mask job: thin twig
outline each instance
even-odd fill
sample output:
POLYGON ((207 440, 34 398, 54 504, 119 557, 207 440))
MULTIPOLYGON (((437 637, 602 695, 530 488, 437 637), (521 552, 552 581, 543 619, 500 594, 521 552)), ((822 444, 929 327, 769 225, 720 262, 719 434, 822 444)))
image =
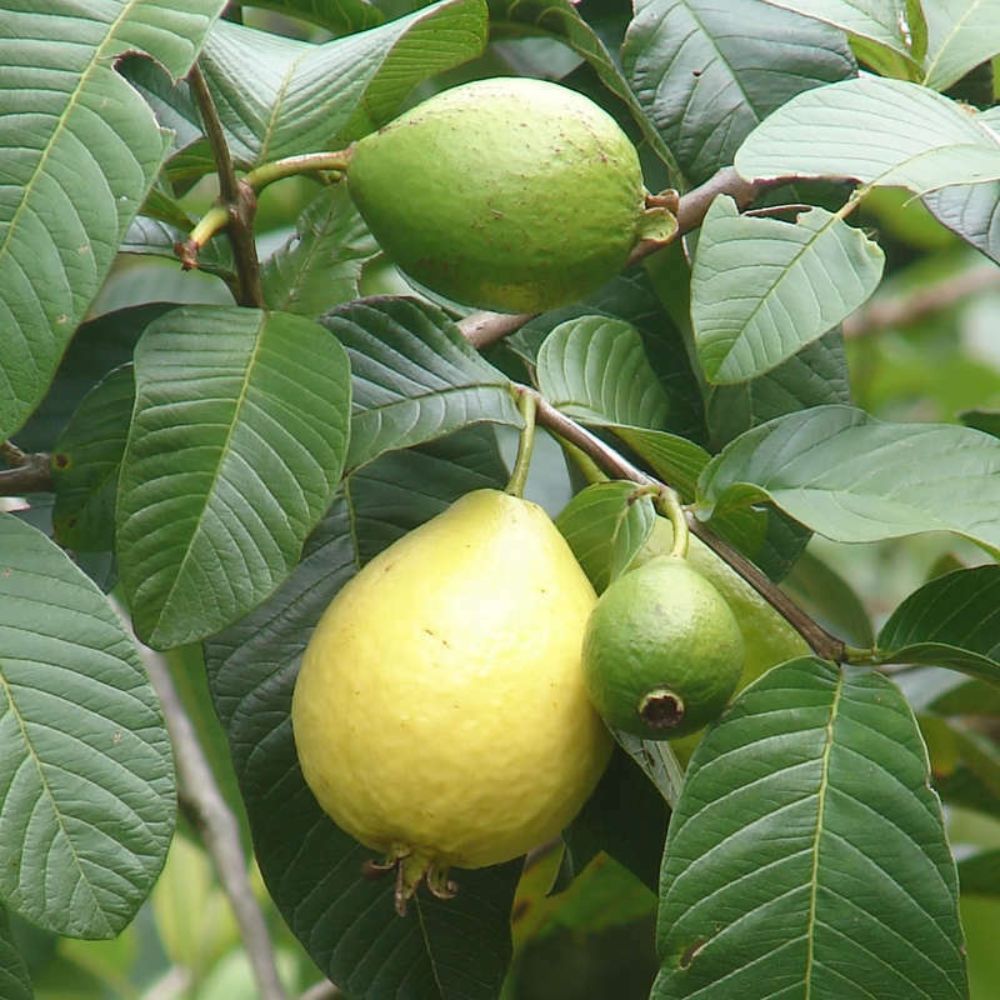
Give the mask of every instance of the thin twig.
POLYGON ((211 857, 240 928, 243 941, 257 984, 257 995, 263 1000, 288 1000, 278 976, 273 949, 264 916, 253 893, 248 874, 248 866, 241 842, 238 823, 220 791, 191 721, 184 708, 171 678, 169 668, 161 655, 137 643, 142 652, 151 683, 159 696, 174 752, 181 791, 186 806, 192 811, 202 839, 211 857))
POLYGON ((334 984, 328 980, 324 980, 315 984, 300 995, 299 1000, 335 1000, 344 996, 341 990, 334 984))
POLYGON ((876 299, 847 318, 842 326, 845 337, 856 338, 889 328, 903 328, 927 316, 955 305, 980 292, 1000 289, 1000 267, 989 264, 970 269, 958 275, 919 288, 907 295, 876 299))
MULTIPOLYGON (((260 308, 265 305, 252 222, 256 211, 256 194, 250 187, 238 179, 219 116, 205 78, 196 63, 188 75, 191 90, 197 104, 219 177, 220 201, 228 214, 227 234, 231 245, 239 281, 239 305, 260 308)), ((179 251, 183 262, 187 259, 187 248, 181 247, 179 251)))
MULTIPOLYGON (((765 188, 777 186, 788 181, 784 178, 760 182, 751 182, 741 178, 731 166, 717 172, 712 178, 680 198, 677 213, 678 226, 675 239, 700 226, 714 198, 722 193, 734 198, 739 208, 746 208, 765 188)), ((524 326, 538 314, 504 314, 479 311, 460 321, 458 326, 468 341, 478 349, 490 346, 524 326)), ((650 242, 638 245, 628 260, 632 265, 669 244, 650 242)))
POLYGON ((44 452, 34 453, 26 453, 11 441, 2 441, 0 445, 0 457, 10 468, 0 470, 0 496, 19 496, 30 493, 54 491, 51 472, 50 455, 44 452))
MULTIPOLYGON (((792 624, 819 657, 840 662, 844 655, 844 643, 825 630, 800 608, 757 567, 698 520, 690 510, 685 510, 689 530, 710 548, 792 624)), ((635 466, 602 440, 539 396, 536 411, 537 422, 585 453, 611 476, 645 485, 665 485, 635 466)))

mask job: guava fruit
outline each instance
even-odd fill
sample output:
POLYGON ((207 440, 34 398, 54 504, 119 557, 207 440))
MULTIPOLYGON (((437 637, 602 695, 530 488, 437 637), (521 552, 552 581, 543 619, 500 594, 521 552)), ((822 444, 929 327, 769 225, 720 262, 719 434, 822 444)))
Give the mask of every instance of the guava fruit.
POLYGON ((620 272, 638 239, 644 215, 645 193, 637 152, 615 121, 588 98, 561 85, 532 79, 499 78, 473 82, 439 93, 355 144, 347 171, 347 184, 358 208, 378 242, 401 269, 428 288, 455 301, 479 308, 516 312, 541 312, 581 298, 620 272))
POLYGON ((397 868, 397 902, 401 909, 423 876, 432 890, 446 895, 448 866, 476 868, 507 861, 558 835, 588 797, 609 759, 610 738, 586 695, 581 668, 582 635, 597 596, 565 541, 541 507, 493 489, 470 493, 375 557, 338 593, 322 617, 306 649, 293 695, 292 729, 303 774, 320 805, 340 827, 397 868))
POLYGON ((694 732, 719 716, 735 690, 743 668, 744 646, 738 623, 721 593, 685 560, 669 555, 656 558, 616 579, 601 596, 590 617, 584 638, 583 657, 585 682, 594 705, 610 727, 649 739, 668 739, 694 732))

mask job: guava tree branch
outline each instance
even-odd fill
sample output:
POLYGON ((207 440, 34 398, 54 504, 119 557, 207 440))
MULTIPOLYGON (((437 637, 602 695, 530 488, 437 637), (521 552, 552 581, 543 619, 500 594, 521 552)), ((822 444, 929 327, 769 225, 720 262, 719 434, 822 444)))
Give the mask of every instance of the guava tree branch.
MULTIPOLYGON (((252 188, 238 179, 222 125, 210 91, 200 68, 196 63, 187 77, 202 120, 218 174, 221 206, 229 217, 226 231, 232 248, 239 284, 238 304, 250 307, 263 308, 264 298, 253 227, 253 222, 256 209, 256 195, 252 188)), ((196 267, 197 247, 190 247, 189 242, 177 247, 184 268, 196 267)))
MULTIPOLYGON (((845 654, 844 643, 824 629, 799 607, 758 568, 735 549, 711 531, 689 511, 685 510, 689 531, 709 547, 789 621, 818 656, 829 660, 842 661, 845 654)), ((536 422, 583 452, 613 478, 632 481, 640 485, 667 486, 644 472, 591 432, 555 408, 539 394, 536 403, 536 422)))
POLYGON ((0 445, 0 457, 10 468, 0 470, 0 496, 16 496, 38 492, 51 492, 53 488, 49 453, 26 453, 11 441, 2 441, 0 445))
MULTIPOLYGON (((674 238, 682 236, 700 226, 714 198, 721 193, 734 198, 741 210, 749 205, 764 189, 787 182, 785 178, 762 182, 751 182, 744 179, 730 166, 720 170, 707 181, 680 198, 677 212, 678 228, 674 238)), ((478 312, 460 321, 458 325, 463 334, 472 345, 479 349, 492 345, 528 323, 537 314, 504 314, 488 312, 478 312)), ((662 248, 663 244, 649 243, 638 245, 628 263, 635 263, 662 248)))
POLYGON ((247 874, 248 866, 241 842, 237 820, 223 797, 199 742, 193 725, 179 697, 164 657, 138 643, 150 680, 160 700, 175 756, 180 788, 180 800, 190 814, 211 857, 240 928, 242 940, 257 983, 257 995, 264 1000, 288 1000, 278 976, 272 945, 264 917, 255 897, 247 874))

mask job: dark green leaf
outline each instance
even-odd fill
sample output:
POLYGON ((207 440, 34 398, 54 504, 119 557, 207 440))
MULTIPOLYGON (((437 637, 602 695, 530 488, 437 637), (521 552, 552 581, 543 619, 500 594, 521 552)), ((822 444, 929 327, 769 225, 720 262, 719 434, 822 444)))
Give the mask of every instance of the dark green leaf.
POLYGON ((770 500, 804 525, 837 541, 862 542, 939 530, 956 532, 1000 552, 1000 524, 994 516, 1000 502, 1000 441, 980 432, 950 425, 881 423, 858 409, 842 406, 822 406, 782 417, 749 431, 726 447, 704 470, 699 485, 699 508, 703 514, 770 500))
POLYGON ((670 811, 665 800, 644 773, 624 750, 617 747, 606 771, 592 796, 564 834, 564 838, 571 853, 574 870, 580 872, 597 853, 604 851, 627 868, 652 890, 657 892, 660 864, 670 811))
POLYGON ((592 485, 577 493, 556 519, 556 524, 599 595, 626 568, 649 536, 656 516, 649 496, 641 496, 635 483, 614 481, 592 485))
POLYGON ((785 588, 828 629, 852 645, 865 648, 873 646, 875 639, 869 615, 862 601, 847 581, 816 555, 805 551, 785 579, 785 588))
POLYGON ((642 107, 673 152, 690 182, 699 183, 730 162, 745 136, 770 113, 802 91, 856 74, 856 66, 842 35, 822 24, 748 0, 642 0, 635 8, 636 15, 628 31, 622 53, 625 71, 642 107), (753 31, 733 31, 733 24, 753 25, 753 31))
POLYGON ((993 132, 948 99, 914 83, 866 76, 805 92, 787 103, 753 131, 736 154, 735 165, 741 175, 751 180, 792 176, 851 179, 878 186, 903 186, 920 195, 951 185, 977 183, 1000 179, 1000 147, 993 132))
POLYGON ((338 184, 318 194, 299 217, 296 234, 270 257, 262 269, 262 276, 265 298, 269 308, 315 317, 334 306, 357 297, 363 262, 376 254, 378 248, 350 199, 345 184, 338 184))
POLYGON ((681 172, 674 155, 654 128, 620 69, 616 58, 570 0, 490 0, 491 24, 502 31, 507 24, 522 31, 526 28, 564 41, 571 49, 588 61, 606 88, 625 103, 653 150, 680 184, 681 172))
POLYGON ((320 322, 335 334, 349 353, 352 371, 353 405, 348 469, 356 469, 384 452, 420 444, 475 422, 492 421, 520 426, 522 422, 505 376, 486 362, 467 342, 453 322, 438 308, 406 298, 375 298, 349 303, 326 314, 320 322))
POLYGON ((45 393, 63 351, 111 267, 117 247, 146 194, 167 151, 166 140, 144 100, 114 70, 114 59, 127 50, 145 50, 175 76, 182 76, 192 65, 204 36, 223 5, 222 0, 194 0, 181 9, 175 6, 109 0, 99 7, 55 0, 44 5, 25 2, 9 5, 0 24, 0 58, 4 112, 0 128, 0 147, 4 148, 5 194, 0 204, 0 325, 4 339, 0 357, 0 440, 19 429, 45 393))
POLYGON ((295 17, 325 29, 335 35, 347 35, 363 31, 381 24, 386 17, 378 6, 365 0, 254 0, 252 7, 272 10, 287 16, 295 17))
POLYGON ((810 208, 792 224, 773 219, 742 216, 731 198, 718 196, 712 204, 700 232, 692 277, 692 320, 696 344, 703 369, 710 383, 744 383, 772 370, 845 319, 867 300, 879 283, 884 262, 882 250, 858 230, 822 208, 810 208))
POLYGON ((712 445, 718 449, 750 428, 787 413, 825 404, 849 404, 851 400, 843 338, 840 330, 832 330, 765 374, 746 383, 706 387, 706 411, 712 445))
POLYGON ((105 314, 82 325, 67 349, 50 390, 30 420, 16 436, 17 443, 26 451, 50 451, 75 410, 86 394, 114 368, 131 361, 135 345, 146 326, 175 305, 166 303, 152 304, 127 308, 105 314))
POLYGON ((209 680, 216 706, 227 732, 254 835, 258 859, 272 896, 293 930, 322 970, 351 993, 373 999, 410 996, 422 1000, 493 1000, 510 954, 509 912, 519 865, 455 873, 460 888, 457 898, 443 903, 420 893, 406 919, 394 914, 392 884, 363 877, 361 865, 373 854, 342 832, 323 814, 302 779, 294 749, 289 716, 292 691, 300 657, 312 629, 330 600, 364 561, 417 524, 442 511, 457 497, 476 488, 501 486, 507 475, 490 429, 473 428, 421 448, 387 455, 350 477, 346 490, 308 541, 305 558, 275 594, 248 617, 207 643, 209 680))
POLYGON ((1000 684, 1000 565, 992 564, 970 569, 961 569, 934 579, 907 597, 882 628, 878 638, 879 659, 883 662, 919 663, 945 667, 1000 684))
POLYGON ((967 995, 955 868, 946 842, 940 805, 930 788, 926 753, 910 709, 891 683, 874 672, 844 671, 811 657, 780 665, 744 691, 694 752, 680 800, 672 816, 663 866, 658 942, 663 965, 652 995, 659 1000, 698 996, 706 998, 838 997, 851 996, 961 998, 967 995))
POLYGON ((52 473, 55 501, 52 517, 55 536, 61 545, 79 551, 105 551, 113 548, 115 511, 119 470, 126 443, 135 396, 133 369, 130 364, 113 371, 85 397, 55 444, 52 455, 52 473))
POLYGON ((296 40, 228 22, 216 24, 200 60, 237 160, 248 166, 287 156, 337 147, 386 123, 394 116, 413 87, 425 79, 479 55, 486 41, 487 14, 485 0, 443 0, 368 31, 320 44, 296 40))
POLYGON ((0 905, 0 996, 7 1000, 32 1000, 34 994, 29 973, 12 936, 6 910, 0 905))
POLYGON ((347 359, 336 340, 313 321, 287 314, 223 307, 188 307, 171 312, 149 326, 135 352, 136 406, 120 477, 117 517, 117 550, 122 580, 138 633, 157 649, 180 645, 208 635, 245 613, 275 588, 298 559, 304 539, 328 505, 339 478, 346 449, 350 386, 347 359))
POLYGON ((958 873, 962 893, 995 896, 1000 895, 1000 849, 978 851, 961 857, 958 863, 958 873))
POLYGON ((75 937, 112 938, 134 917, 160 872, 173 829, 175 795, 170 746, 157 701, 131 641, 103 594, 51 541, 13 516, 0 514, 0 700, 0 841, 4 846, 4 863, 0 867, 0 896, 13 911, 44 928, 75 937))
POLYGON ((959 415, 964 425, 983 431, 995 437, 1000 437, 1000 411, 970 410, 959 415))
MULTIPOLYGON (((176 262, 178 258, 174 247, 186 239, 191 226, 179 227, 175 224, 145 215, 137 215, 129 226, 119 249, 122 253, 160 257, 176 262)), ((230 250, 225 240, 213 240, 200 249, 198 255, 198 269, 228 281, 234 280, 234 267, 230 250)), ((152 207, 148 198, 143 211, 149 211, 152 207)))

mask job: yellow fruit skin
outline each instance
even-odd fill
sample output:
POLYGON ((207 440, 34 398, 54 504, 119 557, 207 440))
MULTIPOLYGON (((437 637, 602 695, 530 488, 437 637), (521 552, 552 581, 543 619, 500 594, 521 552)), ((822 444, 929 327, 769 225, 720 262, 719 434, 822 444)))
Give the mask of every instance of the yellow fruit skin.
POLYGON ((474 307, 516 312, 540 312, 580 299, 620 272, 637 240, 646 197, 636 150, 614 120, 589 99, 565 87, 537 79, 501 78, 473 82, 436 95, 356 144, 347 173, 349 191, 376 239, 402 269, 437 293, 474 307))
POLYGON ((607 763, 611 743, 584 690, 580 660, 583 629, 597 597, 548 515, 534 504, 496 491, 482 490, 470 494, 378 555, 336 596, 317 626, 304 656, 292 703, 293 731, 304 777, 322 806, 340 827, 377 852, 412 855, 436 866, 479 867, 506 861, 559 834, 589 795, 607 763))

